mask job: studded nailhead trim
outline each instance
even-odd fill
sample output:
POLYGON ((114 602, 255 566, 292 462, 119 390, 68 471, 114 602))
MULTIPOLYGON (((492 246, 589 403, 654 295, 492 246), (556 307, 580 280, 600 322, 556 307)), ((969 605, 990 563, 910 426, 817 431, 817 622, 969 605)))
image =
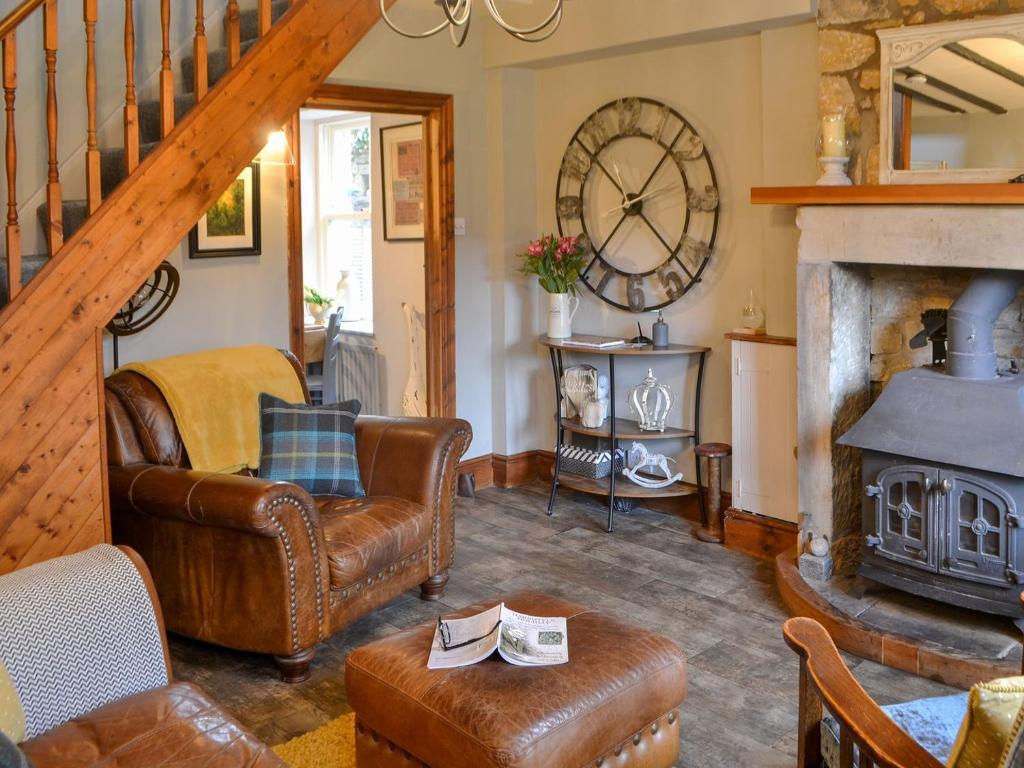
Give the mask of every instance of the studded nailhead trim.
POLYGON ((364 587, 369 587, 376 583, 381 583, 393 578, 422 559, 426 558, 429 545, 425 545, 417 551, 384 569, 342 589, 332 589, 332 603, 334 598, 343 599, 356 595, 362 591, 364 587))
POLYGON ((290 622, 292 645, 294 653, 301 649, 298 637, 298 604, 296 562, 293 545, 286 529, 278 517, 281 506, 288 505, 294 507, 298 512, 304 524, 312 550, 316 585, 315 591, 318 626, 318 640, 324 639, 324 613, 322 579, 320 560, 319 544, 315 529, 305 509, 299 500, 288 496, 275 499, 268 506, 266 512, 280 536, 285 552, 288 566, 289 582, 290 622))
MULTIPOLYGON (((458 447, 460 457, 464 453, 469 444, 470 434, 464 429, 458 429, 444 447, 442 465, 449 476, 448 486, 449 500, 449 508, 454 509, 457 487, 457 472, 454 464, 449 468, 449 462, 452 452, 458 447)), ((432 520, 431 573, 436 574, 439 569, 439 537, 440 513, 442 494, 445 490, 445 483, 441 482, 438 486, 434 501, 432 520)), ((453 559, 455 550, 455 527, 452 523, 449 534, 449 557, 453 559)))

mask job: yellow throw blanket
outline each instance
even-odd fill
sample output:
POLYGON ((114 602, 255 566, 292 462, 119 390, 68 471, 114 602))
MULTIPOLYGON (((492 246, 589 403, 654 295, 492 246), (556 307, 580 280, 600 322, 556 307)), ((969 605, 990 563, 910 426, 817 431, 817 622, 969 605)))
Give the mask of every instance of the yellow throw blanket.
POLYGON ((272 346, 250 346, 212 350, 126 365, 118 369, 134 371, 146 377, 158 387, 169 405, 193 469, 211 472, 236 472, 246 467, 258 469, 260 458, 260 431, 259 394, 265 392, 293 403, 305 402, 301 382, 288 359, 272 346))

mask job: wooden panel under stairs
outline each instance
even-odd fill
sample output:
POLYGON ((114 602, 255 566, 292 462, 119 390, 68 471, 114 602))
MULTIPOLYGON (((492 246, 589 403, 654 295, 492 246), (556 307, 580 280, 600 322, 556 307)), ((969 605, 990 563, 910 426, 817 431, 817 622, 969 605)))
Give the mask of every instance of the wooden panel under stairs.
POLYGON ((365 0, 296 0, 286 14, 174 129, 171 133, 99 207, 0 315, 0 437, 0 573, 89 545, 105 538, 102 433, 97 332, 176 245, 209 206, 261 149, 270 132, 282 126, 379 19, 379 5, 365 0))

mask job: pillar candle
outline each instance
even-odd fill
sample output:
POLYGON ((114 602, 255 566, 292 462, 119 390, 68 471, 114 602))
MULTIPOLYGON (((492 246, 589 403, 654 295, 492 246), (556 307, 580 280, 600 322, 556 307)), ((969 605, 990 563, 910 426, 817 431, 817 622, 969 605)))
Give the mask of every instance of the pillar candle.
POLYGON ((846 141, 846 129, 844 115, 840 113, 834 113, 824 117, 822 121, 822 152, 825 157, 843 157, 847 156, 846 141))

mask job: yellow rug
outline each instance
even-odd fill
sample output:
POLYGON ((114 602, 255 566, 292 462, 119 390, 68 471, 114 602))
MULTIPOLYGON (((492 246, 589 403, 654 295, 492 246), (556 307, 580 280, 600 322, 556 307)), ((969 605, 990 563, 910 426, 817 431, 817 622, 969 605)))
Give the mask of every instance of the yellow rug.
POLYGON ((323 726, 277 746, 273 747, 273 751, 291 768, 356 768, 354 733, 355 713, 350 713, 335 719, 323 726))

